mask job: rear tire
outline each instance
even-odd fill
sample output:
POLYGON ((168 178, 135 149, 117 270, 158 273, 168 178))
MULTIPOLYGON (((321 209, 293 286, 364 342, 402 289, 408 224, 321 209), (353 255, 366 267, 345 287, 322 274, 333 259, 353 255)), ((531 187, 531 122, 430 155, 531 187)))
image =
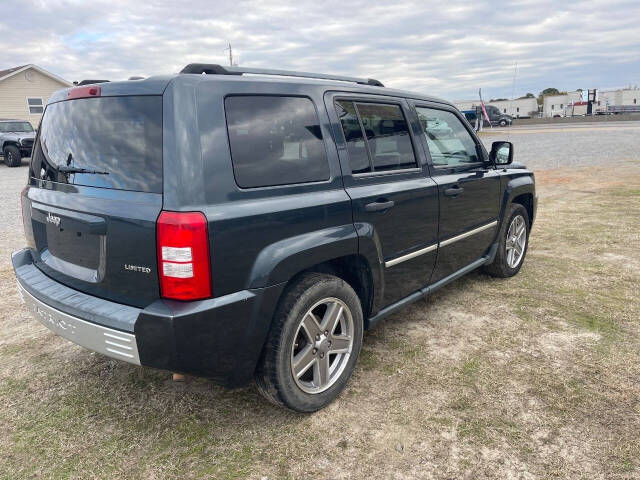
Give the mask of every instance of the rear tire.
POLYGON ((18 167, 21 163, 21 155, 19 149, 12 145, 10 145, 5 147, 3 151, 4 159, 5 164, 9 167, 18 167))
POLYGON ((258 389, 265 398, 276 405, 285 406, 299 412, 314 412, 330 404, 344 389, 354 369, 361 349, 363 332, 363 316, 359 298, 351 286, 340 278, 328 274, 310 273, 302 276, 287 289, 275 313, 272 326, 255 377, 258 389))
POLYGON ((499 243, 495 258, 492 263, 484 267, 485 272, 495 277, 506 278, 516 275, 524 262, 528 245, 530 222, 527 210, 520 204, 514 203, 510 205, 509 212, 502 225, 499 234, 499 243), (524 231, 520 228, 524 227, 524 231))

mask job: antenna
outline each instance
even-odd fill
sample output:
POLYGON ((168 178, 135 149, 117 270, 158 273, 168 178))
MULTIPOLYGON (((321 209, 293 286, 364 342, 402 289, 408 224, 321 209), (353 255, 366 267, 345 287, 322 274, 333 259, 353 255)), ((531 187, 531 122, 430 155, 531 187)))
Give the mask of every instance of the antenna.
MULTIPOLYGON (((515 93, 517 74, 517 61, 515 61, 514 64, 514 71, 512 87, 512 92, 510 105, 510 109, 512 116, 513 114, 513 104, 515 97, 515 93)), ((509 124, 509 129, 508 131, 509 137, 511 133, 512 121, 509 124)))
POLYGON ((232 47, 230 43, 228 43, 228 47, 223 50, 224 51, 228 50, 229 52, 229 65, 232 66, 233 66, 233 56, 232 47))

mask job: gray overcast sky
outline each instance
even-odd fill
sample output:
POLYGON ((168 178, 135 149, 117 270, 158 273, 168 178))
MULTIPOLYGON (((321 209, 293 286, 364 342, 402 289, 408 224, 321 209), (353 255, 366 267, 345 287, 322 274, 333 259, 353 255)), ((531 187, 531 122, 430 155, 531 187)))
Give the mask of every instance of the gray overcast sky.
POLYGON ((467 0, 387 2, 365 1, 300 1, 289 3, 278 1, 178 1, 112 0, 106 1, 0 0, 0 69, 27 63, 37 64, 71 81, 89 78, 125 79, 130 76, 177 72, 188 62, 229 63, 224 48, 229 40, 241 65, 375 77, 390 86, 418 91, 452 99, 476 98, 479 86, 487 97, 511 97, 515 62, 519 63, 515 92, 517 96, 552 86, 562 90, 613 87, 640 83, 640 0, 597 0, 575 1, 518 0, 479 1, 467 0))

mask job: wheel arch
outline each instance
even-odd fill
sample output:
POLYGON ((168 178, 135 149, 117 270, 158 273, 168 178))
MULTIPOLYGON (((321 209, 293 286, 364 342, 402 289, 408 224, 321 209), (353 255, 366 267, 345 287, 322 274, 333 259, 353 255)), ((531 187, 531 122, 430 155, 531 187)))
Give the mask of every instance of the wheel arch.
MULTIPOLYGON (((352 287, 358 296, 362 307, 364 326, 365 330, 369 314, 370 316, 376 290, 374 275, 368 260, 362 254, 354 253, 330 259, 307 267, 299 271, 290 278, 282 289, 275 303, 274 314, 293 286, 307 273, 323 273, 335 276, 342 279, 352 287)), ((263 340, 260 357, 264 357, 265 347, 269 337, 267 333, 263 340)), ((271 317, 268 331, 272 330, 274 318, 271 317)), ((258 362, 253 370, 258 369, 258 362)))
POLYGON ((324 272, 336 275, 351 284, 362 299, 364 314, 375 313, 377 302, 382 293, 383 277, 381 258, 378 246, 353 223, 310 232, 273 243, 262 250, 256 258, 247 282, 247 289, 260 288, 275 284, 290 283, 304 273, 313 271, 324 272))
POLYGON ((533 224, 535 212, 535 186, 532 174, 528 173, 524 173, 516 177, 509 179, 505 188, 504 193, 501 211, 501 221, 503 221, 508 212, 509 206, 513 203, 522 204, 528 212, 530 224, 533 224))
POLYGON ((521 204, 527 211, 529 219, 529 223, 531 224, 533 223, 535 211, 534 210, 534 197, 533 193, 529 192, 527 193, 522 193, 516 196, 512 199, 511 203, 521 204))
POLYGON ((363 317, 366 321, 371 312, 375 289, 372 271, 368 261, 363 255, 357 254, 353 254, 336 258, 313 266, 301 272, 292 279, 291 282, 295 281, 298 277, 306 273, 313 272, 324 273, 335 276, 342 279, 352 287, 358 296, 362 307, 363 317))
POLYGON ((3 152, 4 150, 4 148, 8 146, 13 146, 19 149, 20 149, 20 147, 19 143, 13 140, 8 140, 3 142, 1 147, 0 148, 3 152))

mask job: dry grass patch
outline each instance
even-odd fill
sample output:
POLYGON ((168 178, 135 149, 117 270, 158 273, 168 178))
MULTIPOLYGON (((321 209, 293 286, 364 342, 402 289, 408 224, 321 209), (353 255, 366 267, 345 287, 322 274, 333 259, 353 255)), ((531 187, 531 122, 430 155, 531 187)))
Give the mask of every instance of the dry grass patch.
POLYGON ((358 368, 346 392, 331 407, 312 415, 299 415, 267 405, 252 387, 229 392, 199 378, 182 384, 171 383, 168 373, 139 368, 91 354, 54 336, 30 319, 20 305, 9 264, 0 265, 1 320, 0 352, 0 478, 385 478, 639 478, 640 469, 640 307, 637 295, 640 252, 640 167, 629 165, 624 180, 602 181, 612 176, 607 170, 595 167, 539 173, 540 203, 526 262, 519 276, 508 280, 492 279, 476 272, 400 312, 367 334, 358 368))

